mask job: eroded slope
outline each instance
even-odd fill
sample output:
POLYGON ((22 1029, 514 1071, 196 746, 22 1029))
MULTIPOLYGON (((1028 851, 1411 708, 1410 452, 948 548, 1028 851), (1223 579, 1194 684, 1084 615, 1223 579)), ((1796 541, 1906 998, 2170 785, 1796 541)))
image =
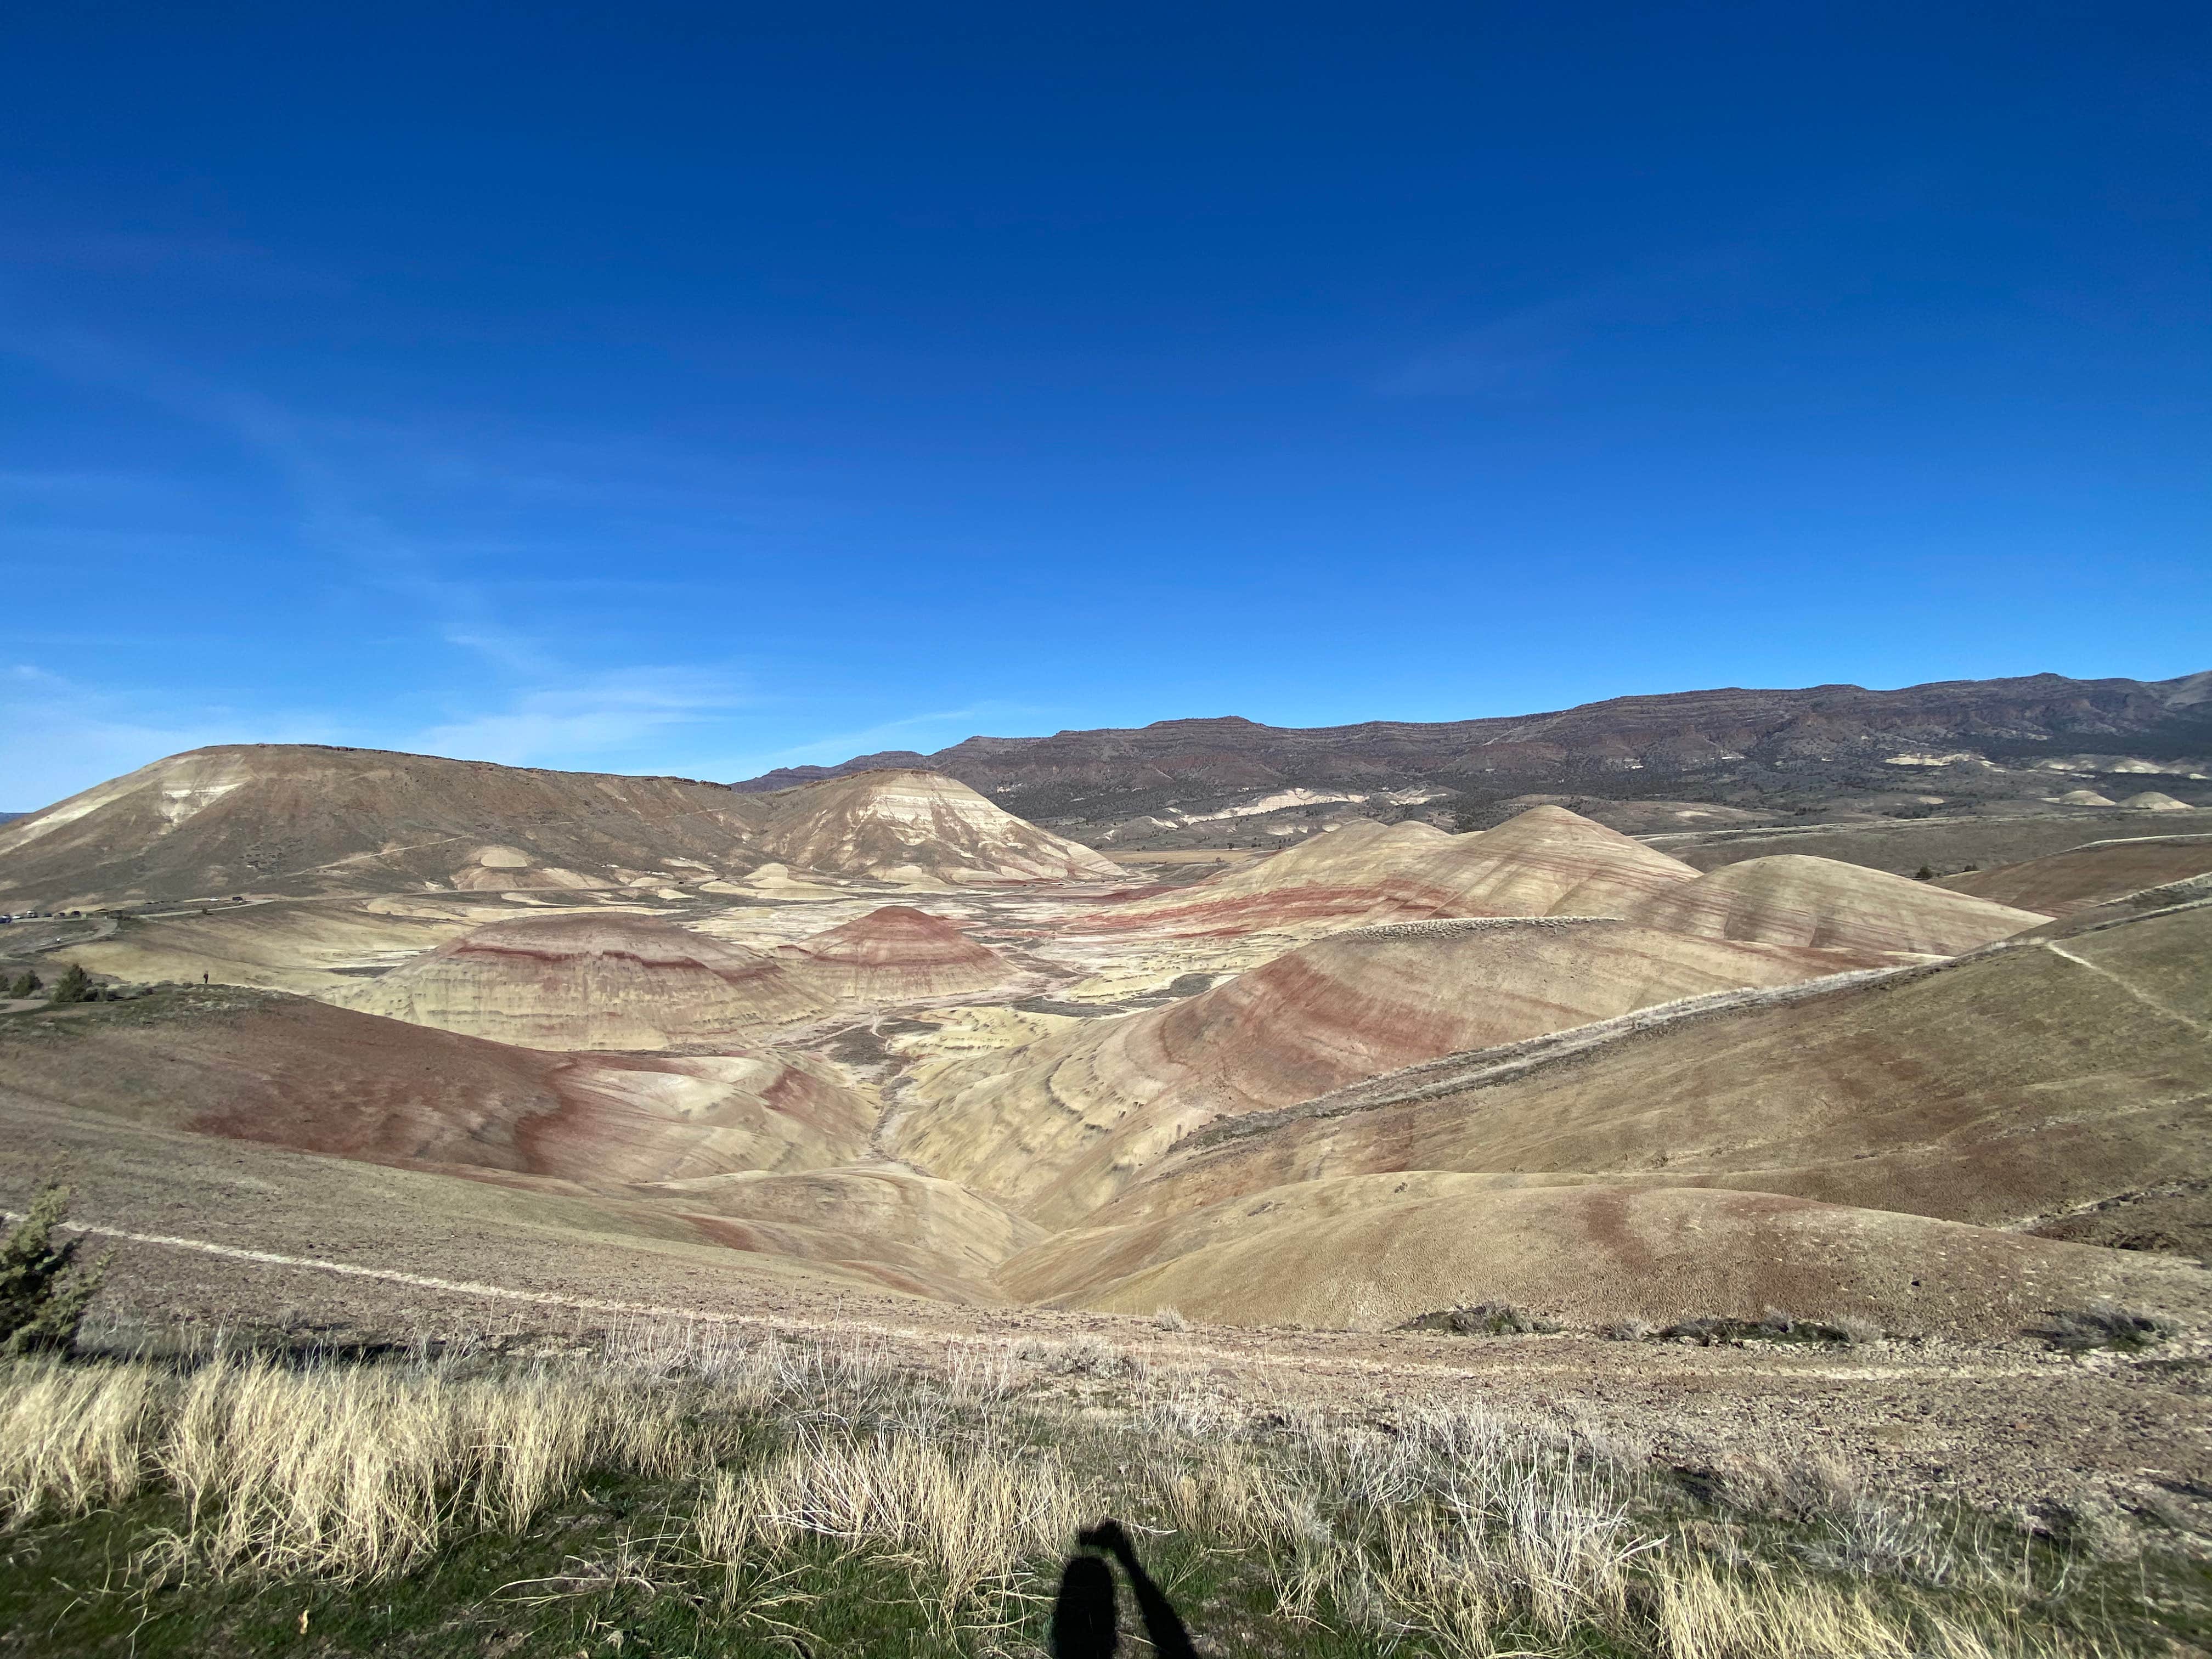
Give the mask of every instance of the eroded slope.
POLYGON ((1825 948, 1955 956, 2039 924, 2046 916, 1859 866, 1817 857, 1783 854, 1731 864, 1632 905, 1628 915, 1648 926, 1698 936, 1825 948))
POLYGON ((1183 1135, 1222 1118, 1285 1105, 1420 1059, 1547 1032, 1659 1002, 1738 987, 1784 984, 1863 964, 1867 957, 1690 938, 1610 921, 1547 918, 1409 924, 1336 934, 1167 1008, 1067 1029, 1016 1051, 922 1068, 908 1086, 893 1145, 923 1167, 980 1188, 1051 1224, 1069 1224, 1106 1200, 1183 1135))

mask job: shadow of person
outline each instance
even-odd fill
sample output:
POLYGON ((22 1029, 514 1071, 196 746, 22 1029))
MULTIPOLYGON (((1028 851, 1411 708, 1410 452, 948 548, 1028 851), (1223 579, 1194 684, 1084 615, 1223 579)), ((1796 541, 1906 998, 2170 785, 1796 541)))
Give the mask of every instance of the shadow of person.
POLYGON ((1092 1555, 1076 1555, 1066 1563, 1052 1614, 1048 1650, 1054 1659, 1109 1659, 1119 1648, 1116 1589, 1112 1571, 1104 1561, 1092 1555))
MULTIPOLYGON (((1116 1653, 1118 1646, 1118 1612, 1112 1572, 1096 1557, 1079 1555, 1066 1562, 1053 1614, 1051 1639, 1054 1659, 1083 1659, 1116 1653)), ((1110 1518, 1078 1535, 1079 1546, 1111 1554, 1129 1578, 1147 1638, 1159 1659, 1197 1659, 1188 1632, 1171 1603, 1141 1566, 1127 1530, 1110 1518)))

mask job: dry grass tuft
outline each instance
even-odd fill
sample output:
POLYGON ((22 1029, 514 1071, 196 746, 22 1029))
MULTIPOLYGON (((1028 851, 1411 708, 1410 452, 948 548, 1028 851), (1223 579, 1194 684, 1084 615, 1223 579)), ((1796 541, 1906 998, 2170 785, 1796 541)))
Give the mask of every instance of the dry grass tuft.
POLYGON ((2039 1332, 2055 1348, 2075 1352, 2100 1348, 2137 1350, 2157 1345, 2179 1334, 2179 1326, 2160 1316, 2128 1310, 2107 1300, 2081 1310, 2051 1311, 2039 1332))
POLYGON ((707 1559, 735 1565, 762 1545, 785 1546, 810 1536, 895 1552, 908 1564, 918 1598, 945 1628, 1004 1627, 1024 1565, 1061 1552, 1089 1516, 1074 1479, 1058 1458, 988 1442, 951 1447, 909 1432, 862 1438, 810 1430, 762 1467, 714 1474, 702 1497, 696 1522, 699 1551, 707 1559))
POLYGON ((176 1389, 151 1460, 188 1505, 187 1526, 162 1543, 161 1564, 179 1574, 198 1565, 221 1576, 247 1569, 371 1579, 402 1571, 436 1547, 462 1514, 481 1528, 514 1532, 569 1486, 590 1459, 674 1474, 695 1452, 679 1428, 676 1401, 587 1373, 535 1368, 516 1375, 454 1379, 437 1370, 328 1365, 298 1370, 223 1357, 199 1368, 176 1389))
POLYGON ((140 1576, 162 1581, 267 1574, 360 1582, 404 1574, 471 1533, 523 1531, 595 1470, 652 1478, 670 1495, 658 1535, 510 1588, 514 1599, 544 1601, 673 1582, 728 1620, 798 1642, 818 1574, 868 1558, 905 1578, 905 1599, 955 1646, 999 1648, 1042 1597, 1078 1528, 1110 1512, 1151 1535, 1163 1561, 1242 1577, 1280 1620, 1371 1645, 1485 1658, 1605 1653, 1660 1659, 1841 1659, 1842 1656, 1987 1659, 2095 1650, 2049 1634, 2070 1566, 2041 1574, 1992 1520, 1948 1520, 1867 1492, 1840 1464, 1735 1459, 1715 1472, 1716 1502, 1690 1500, 1642 1454, 1595 1426, 1522 1425, 1472 1411, 1413 1413, 1387 1421, 1233 1407, 1175 1372, 1135 1374, 1129 1402, 1070 1401, 1046 1377, 1121 1373, 1125 1359, 1097 1338, 1022 1349, 951 1350, 925 1376, 862 1341, 745 1341, 710 1326, 618 1331, 599 1355, 550 1363, 279 1364, 219 1353, 188 1370, 33 1359, 0 1365, 0 1513, 12 1527, 124 1501, 150 1484, 174 1495, 183 1518, 142 1552, 140 1576))
POLYGON ((69 1366, 50 1358, 0 1368, 0 1513, 9 1526, 19 1526, 46 1515, 78 1516, 96 1505, 125 1501, 137 1492, 143 1474, 143 1426, 152 1390, 151 1376, 137 1366, 69 1366))

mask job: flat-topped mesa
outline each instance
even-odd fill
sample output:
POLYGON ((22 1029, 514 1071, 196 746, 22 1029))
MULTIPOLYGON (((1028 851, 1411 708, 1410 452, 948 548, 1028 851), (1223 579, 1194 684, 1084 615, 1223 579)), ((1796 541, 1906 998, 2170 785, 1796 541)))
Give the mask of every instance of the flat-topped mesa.
POLYGON ((1821 951, 1671 934, 1610 918, 1501 920, 1463 933, 1390 927, 1333 934, 1192 998, 1124 1018, 1088 1021, 1017 1049, 946 1064, 911 1079, 895 1150, 938 1174, 975 1186, 1047 1224, 1073 1224, 1172 1148, 1178 1137, 1219 1119, 1276 1109, 1421 1060, 1546 1034, 1686 997, 1802 981, 1886 961, 1879 954, 1821 951))
POLYGON ((1048 787, 1099 821, 1159 810, 1163 799, 1297 787, 1370 792, 1421 784, 1562 789, 1626 767, 1645 780, 1682 772, 1708 781, 1720 770, 1818 761, 1852 764, 1900 752, 1978 751, 1991 733, 2050 741, 2054 750, 2136 750, 2138 732, 2163 751, 2179 737, 2191 753, 2199 749, 2211 675, 2197 673, 2159 682, 2071 679, 2055 675, 1936 684, 1884 690, 1834 684, 1791 689, 1728 688, 1616 698, 1562 710, 1445 722, 1374 721, 1327 728, 1279 728, 1235 717, 1166 720, 1139 728, 1078 730, 1027 738, 975 737, 927 757, 907 750, 867 755, 833 767, 789 768, 733 786, 741 790, 772 790, 811 779, 888 766, 927 766, 992 793, 1048 787))
POLYGON ((1177 893, 1136 902, 1106 912, 1097 925, 1180 932, 1255 932, 1322 919, 1354 918, 1374 922, 1454 916, 1625 914, 1629 906, 1698 877, 1696 869, 1625 835, 1557 805, 1539 805, 1488 831, 1454 836, 1420 823, 1352 825, 1177 893))
POLYGON ((503 921, 480 927, 332 1000, 369 1012, 531 1048, 568 1049, 653 1049, 755 1037, 767 1029, 801 1023, 824 1012, 831 999, 779 959, 648 918, 626 914, 602 913, 503 921))
POLYGON ((786 948, 781 956, 803 974, 807 982, 843 1000, 887 1003, 985 989, 1018 978, 1020 970, 995 951, 969 938, 951 922, 908 906, 890 905, 786 948))
POLYGON ((1867 867, 1813 856, 1783 854, 1732 864, 1642 901, 1629 909, 1630 918, 1654 927, 1703 937, 1823 948, 1953 956, 2038 926, 2046 916, 1867 867))
POLYGON ((1115 878, 1120 868, 1091 850, 1012 816, 967 786, 940 774, 906 769, 858 773, 750 799, 768 810, 757 843, 791 866, 892 880, 963 884, 1012 881, 1115 878))

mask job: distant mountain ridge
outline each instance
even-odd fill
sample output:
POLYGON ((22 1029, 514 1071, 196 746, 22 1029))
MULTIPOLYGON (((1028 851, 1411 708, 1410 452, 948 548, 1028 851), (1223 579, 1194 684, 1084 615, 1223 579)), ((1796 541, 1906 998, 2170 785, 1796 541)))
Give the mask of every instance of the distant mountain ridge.
POLYGON ((1990 758, 2087 750, 2142 759, 2212 757, 2212 670, 2167 680, 2073 679, 2051 673, 1994 680, 1940 682, 1882 691, 1840 684, 1795 690, 1725 689, 1618 698, 1548 713, 1432 723, 1379 720, 1319 729, 1273 727, 1235 716, 1162 721, 1141 728, 1065 731, 1042 738, 973 737, 932 754, 885 750, 830 766, 785 767, 731 786, 741 793, 775 790, 827 777, 885 768, 937 770, 993 796, 1018 796, 1020 810, 1097 812, 1145 799, 1185 798, 1273 787, 1379 789, 1426 783, 1462 790, 1598 785, 1626 776, 1710 778, 1749 769, 1881 764, 1901 751, 1970 750, 1990 758))
POLYGON ((0 894, 15 902, 100 903, 259 893, 720 891, 737 895, 747 877, 799 869, 837 876, 923 883, 1112 878, 1115 868, 1088 849, 1023 822, 942 773, 884 771, 764 797, 685 778, 562 772, 320 744, 222 745, 172 756, 0 827, 0 894))

